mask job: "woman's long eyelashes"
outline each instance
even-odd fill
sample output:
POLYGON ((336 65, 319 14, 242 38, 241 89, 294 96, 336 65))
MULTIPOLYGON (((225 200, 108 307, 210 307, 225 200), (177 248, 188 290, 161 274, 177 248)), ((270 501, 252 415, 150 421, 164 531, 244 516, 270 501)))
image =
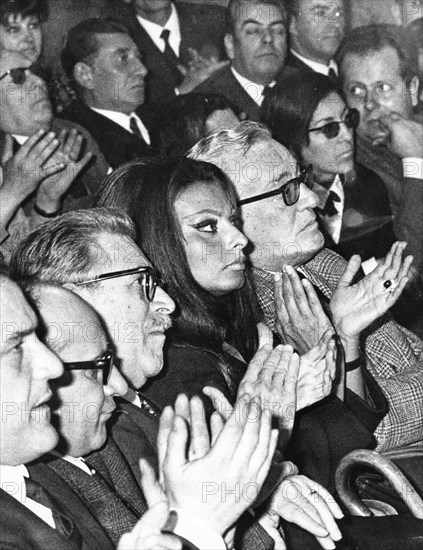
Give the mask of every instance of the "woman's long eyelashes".
POLYGON ((208 219, 210 220, 205 220, 196 224, 193 225, 194 228, 201 232, 212 233, 216 233, 217 231, 217 222, 216 220, 212 220, 208 219))

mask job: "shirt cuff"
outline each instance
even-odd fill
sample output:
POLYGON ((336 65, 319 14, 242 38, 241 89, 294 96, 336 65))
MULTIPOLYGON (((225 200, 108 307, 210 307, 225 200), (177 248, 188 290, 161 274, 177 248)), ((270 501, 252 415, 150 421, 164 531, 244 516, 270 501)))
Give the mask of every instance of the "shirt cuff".
POLYGON ((403 174, 404 178, 412 178, 419 179, 423 180, 423 158, 406 157, 402 159, 403 167, 403 174))
POLYGON ((173 510, 177 515, 177 519, 173 531, 176 535, 184 538, 202 550, 227 550, 227 548, 222 537, 207 523, 203 520, 198 518, 192 512, 178 509, 173 510))

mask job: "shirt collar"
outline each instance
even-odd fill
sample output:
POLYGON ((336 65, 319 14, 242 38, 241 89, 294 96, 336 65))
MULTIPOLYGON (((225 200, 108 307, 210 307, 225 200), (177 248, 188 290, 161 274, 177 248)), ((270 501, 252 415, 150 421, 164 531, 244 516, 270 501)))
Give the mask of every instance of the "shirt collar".
POLYGON ((12 136, 18 144, 22 146, 29 138, 29 136, 18 135, 12 134, 12 136))
POLYGON ((329 195, 330 191, 333 191, 340 195, 344 196, 342 181, 339 174, 337 174, 334 179, 332 183, 329 187, 322 186, 315 181, 313 185, 313 191, 317 196, 319 201, 317 207, 324 208, 329 195))
POLYGON ((25 477, 29 477, 28 471, 25 465, 22 464, 17 466, 4 465, 0 465, 0 488, 17 500, 22 503, 25 502, 26 494, 25 477))
POLYGON ((300 60, 307 65, 316 72, 324 75, 328 77, 330 69, 333 69, 337 76, 338 74, 338 68, 336 62, 332 59, 328 65, 313 61, 304 57, 291 49, 291 53, 300 60))
POLYGON ((130 119, 134 117, 137 121, 139 129, 143 137, 147 144, 150 144, 150 138, 149 133, 147 129, 137 114, 134 112, 128 115, 124 113, 116 111, 107 110, 89 107, 94 111, 103 116, 114 122, 129 132, 133 133, 130 128, 130 119))
MULTIPOLYGON (((261 106, 263 99, 263 93, 265 86, 261 84, 256 83, 244 77, 231 66, 231 70, 234 76, 244 90, 253 100, 257 105, 261 106)), ((267 86, 272 87, 275 85, 275 81, 273 81, 267 86)))

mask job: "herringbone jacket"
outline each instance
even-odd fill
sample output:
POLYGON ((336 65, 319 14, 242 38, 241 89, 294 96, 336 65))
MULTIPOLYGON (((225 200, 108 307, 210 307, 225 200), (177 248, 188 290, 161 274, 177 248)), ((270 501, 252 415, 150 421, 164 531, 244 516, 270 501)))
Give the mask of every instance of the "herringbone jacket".
MULTIPOLYGON (((423 441, 423 341, 415 335, 395 322, 390 315, 386 314, 374 323, 362 338, 361 347, 365 360, 365 366, 380 386, 388 401, 389 410, 374 432, 378 442, 377 450, 380 451, 417 442, 423 441)), ((302 272, 329 300, 345 269, 346 261, 335 252, 325 249, 301 267, 302 272)), ((276 315, 274 303, 273 275, 253 267, 253 272, 256 290, 266 322, 276 333, 276 315)))

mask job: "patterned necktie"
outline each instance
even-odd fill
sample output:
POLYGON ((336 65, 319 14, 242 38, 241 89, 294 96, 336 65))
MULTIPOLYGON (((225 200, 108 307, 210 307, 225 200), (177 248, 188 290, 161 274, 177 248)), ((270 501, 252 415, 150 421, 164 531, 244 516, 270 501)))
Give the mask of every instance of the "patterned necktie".
POLYGON ((170 32, 168 29, 164 29, 159 37, 164 41, 165 45, 164 56, 166 58, 167 62, 173 65, 177 66, 179 63, 179 59, 174 51, 170 45, 169 40, 170 32))
POLYGON ((30 478, 26 478, 25 481, 26 491, 27 497, 44 506, 51 510, 56 529, 63 537, 75 544, 78 548, 82 548, 82 539, 78 530, 74 524, 61 510, 58 505, 44 488, 36 482, 30 478))

